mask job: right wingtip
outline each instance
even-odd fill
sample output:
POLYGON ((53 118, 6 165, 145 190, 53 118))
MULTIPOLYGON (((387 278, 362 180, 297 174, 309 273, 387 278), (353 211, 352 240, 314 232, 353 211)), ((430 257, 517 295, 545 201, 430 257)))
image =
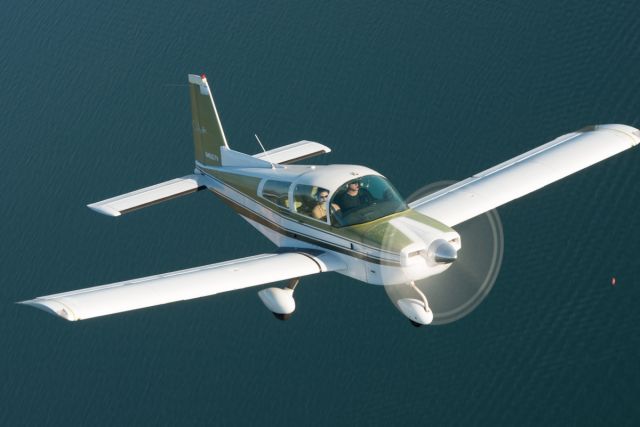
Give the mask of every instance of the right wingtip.
POLYGON ((634 127, 628 125, 620 124, 603 124, 601 125, 597 125, 591 126, 581 129, 581 131, 591 131, 603 129, 611 130, 616 131, 623 133, 628 136, 631 140, 631 147, 638 145, 640 142, 640 130, 634 127))

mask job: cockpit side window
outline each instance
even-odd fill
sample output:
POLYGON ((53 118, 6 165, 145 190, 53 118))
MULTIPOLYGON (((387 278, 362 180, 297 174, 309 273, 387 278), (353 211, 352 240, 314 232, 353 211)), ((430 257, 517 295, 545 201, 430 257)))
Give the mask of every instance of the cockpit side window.
POLYGON ((268 200, 277 205, 289 209, 289 203, 288 194, 291 183, 285 181, 267 180, 262 189, 262 197, 268 200))
POLYGON ((298 213, 323 222, 327 222, 327 208, 329 197, 329 191, 321 187, 306 185, 296 185, 294 192, 294 210, 298 213))

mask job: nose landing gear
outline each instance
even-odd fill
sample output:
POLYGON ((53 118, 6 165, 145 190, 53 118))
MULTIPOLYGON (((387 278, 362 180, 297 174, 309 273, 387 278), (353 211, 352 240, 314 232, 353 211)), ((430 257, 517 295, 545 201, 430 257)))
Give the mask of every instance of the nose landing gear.
POLYGON ((413 326, 418 327, 430 324, 433 320, 434 315, 429 306, 425 294, 417 287, 413 281, 407 285, 415 291, 419 295, 421 299, 409 298, 402 298, 397 301, 397 305, 400 310, 410 321, 413 326))

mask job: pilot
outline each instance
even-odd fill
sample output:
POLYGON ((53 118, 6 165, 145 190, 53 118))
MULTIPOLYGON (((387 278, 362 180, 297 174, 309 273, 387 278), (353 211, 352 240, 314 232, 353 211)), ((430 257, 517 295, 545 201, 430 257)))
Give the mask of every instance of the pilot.
POLYGON ((358 179, 347 183, 347 190, 343 193, 337 196, 334 201, 340 208, 344 214, 348 214, 353 209, 370 205, 374 200, 370 192, 366 189, 361 187, 361 183, 358 179))
MULTIPOLYGON (((326 208, 327 204, 327 200, 329 196, 329 191, 323 188, 319 188, 316 194, 316 206, 313 208, 312 213, 313 218, 319 219, 325 221, 326 221, 327 217, 327 210, 326 208)), ((340 210, 339 206, 332 204, 333 210, 340 210)))

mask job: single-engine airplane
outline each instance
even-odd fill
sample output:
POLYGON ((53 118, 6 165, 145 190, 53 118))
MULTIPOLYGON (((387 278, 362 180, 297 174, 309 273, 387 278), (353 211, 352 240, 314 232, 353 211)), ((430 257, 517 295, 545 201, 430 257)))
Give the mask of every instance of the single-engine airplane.
POLYGON ((189 75, 195 157, 195 170, 192 174, 88 205, 94 211, 114 217, 157 203, 201 190, 210 190, 279 248, 273 252, 159 275, 40 297, 22 302, 71 321, 85 319, 281 281, 289 280, 285 288, 271 287, 257 292, 264 305, 280 319, 287 319, 295 311, 294 290, 302 276, 333 271, 370 284, 413 288, 417 297, 398 299, 396 306, 415 325, 431 324, 433 317, 426 295, 415 286, 416 281, 444 272, 455 262, 464 242, 453 227, 636 145, 640 142, 640 130, 626 125, 612 124, 591 126, 562 136, 550 142, 441 190, 407 203, 386 178, 374 170, 359 165, 295 165, 297 161, 330 152, 329 148, 319 143, 305 140, 252 155, 235 151, 229 146, 205 75, 189 75))

